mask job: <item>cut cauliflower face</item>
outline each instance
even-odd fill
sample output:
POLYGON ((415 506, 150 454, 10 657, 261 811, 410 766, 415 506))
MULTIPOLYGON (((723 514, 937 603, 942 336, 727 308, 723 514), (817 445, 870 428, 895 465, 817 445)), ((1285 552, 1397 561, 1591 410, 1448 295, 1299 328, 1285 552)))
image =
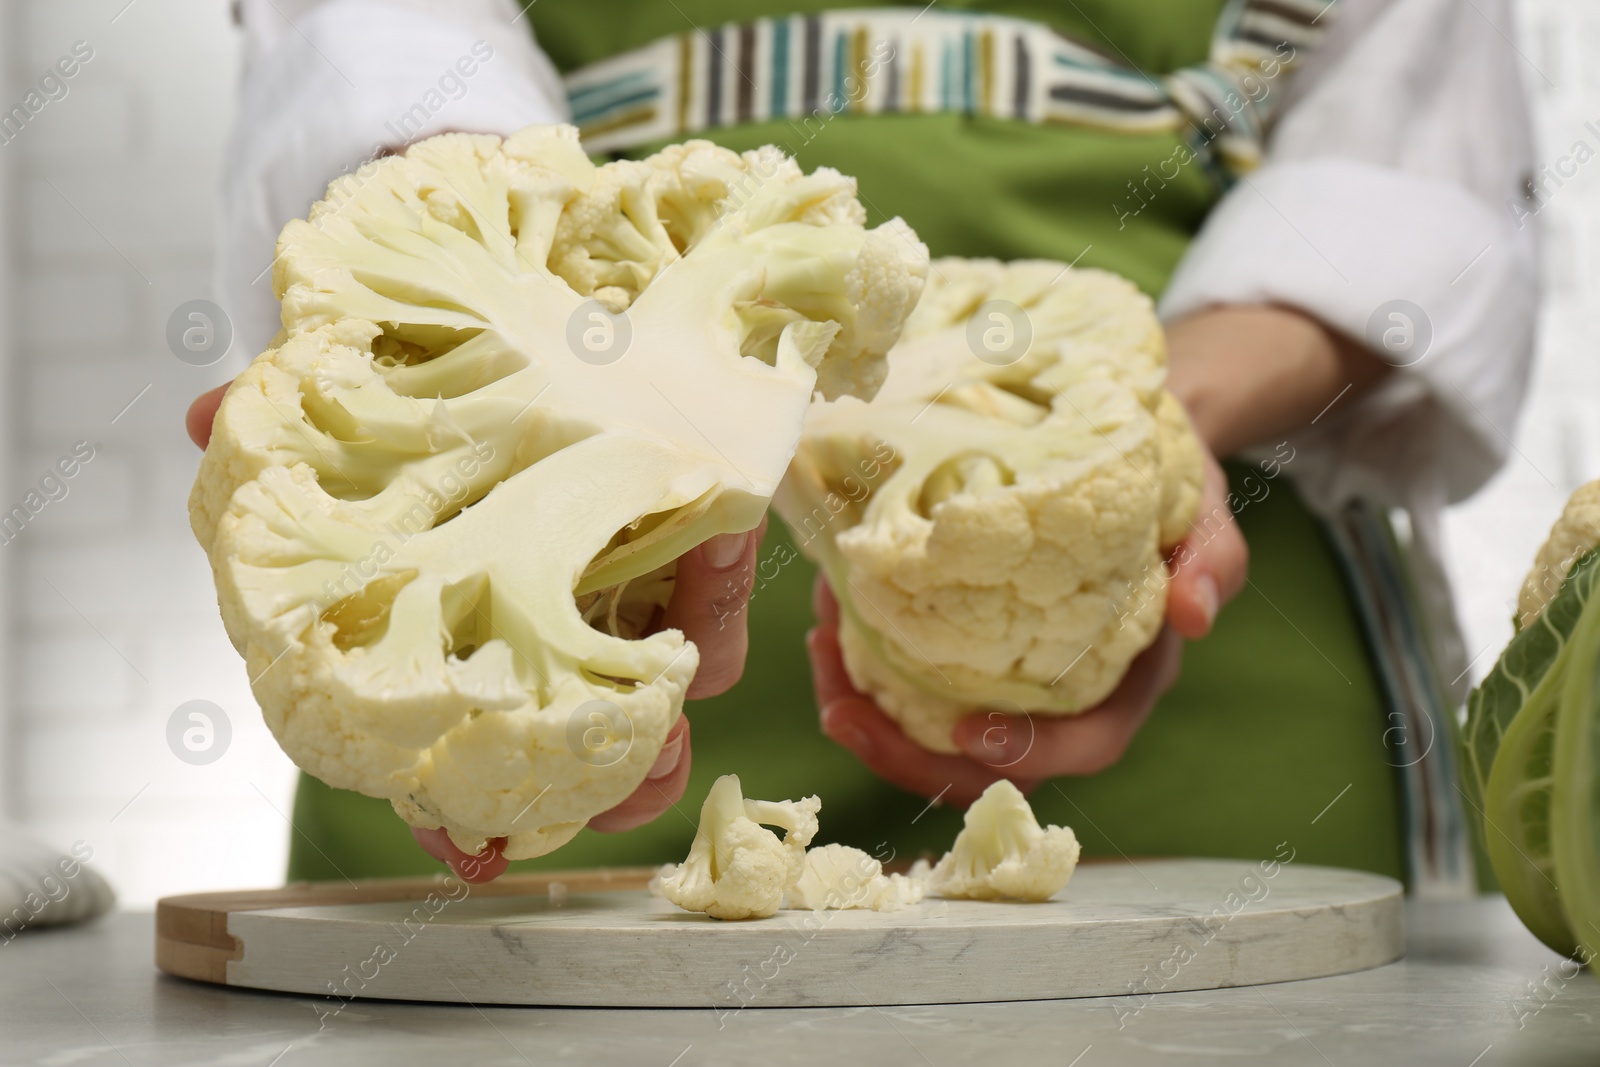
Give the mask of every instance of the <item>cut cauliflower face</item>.
POLYGON ((899 874, 884 875, 880 861, 861 850, 840 844, 831 844, 806 851, 802 874, 783 900, 786 908, 818 910, 868 909, 880 911, 893 911, 922 900, 922 883, 899 874))
POLYGON ((991 900, 1005 898, 1037 902, 1047 900, 1066 885, 1076 867, 1081 849, 1071 828, 1053 826, 1041 828, 1024 795, 1010 782, 1003 779, 990 786, 966 812, 964 826, 951 849, 929 873, 924 887, 930 894, 953 899, 991 900))
POLYGON ((1052 263, 945 259, 934 262, 926 292, 889 358, 889 377, 871 404, 848 397, 812 408, 797 456, 775 502, 803 549, 820 562, 841 604, 840 639, 850 677, 925 748, 954 753, 953 724, 985 705, 1060 713, 1084 710, 1110 694, 1134 657, 1154 640, 1164 618, 1167 574, 1162 551, 1179 542, 1195 516, 1202 478, 1202 452, 1180 404, 1165 390, 1165 341, 1149 300, 1121 277, 1052 263), (994 338, 1012 348, 987 351, 994 338))
POLYGON ((926 253, 899 221, 868 231, 851 181, 825 169, 807 176, 774 149, 741 155, 695 141, 642 161, 592 165, 570 127, 532 127, 511 137, 448 135, 421 142, 330 188, 329 198, 282 232, 274 272, 284 331, 226 393, 190 500, 192 527, 212 561, 223 615, 275 737, 299 766, 331 785, 385 798, 413 826, 442 827, 468 853, 501 836, 512 859, 547 853, 642 782, 679 711, 698 656, 677 630, 648 634, 670 592, 673 559, 714 534, 754 528, 790 458, 812 393, 872 392, 882 378, 883 355, 920 292, 926 253))
POLYGON ((817 831, 820 800, 815 795, 798 801, 763 802, 745 799, 737 775, 718 777, 702 806, 700 822, 685 862, 663 868, 651 885, 653 890, 684 910, 706 913, 718 919, 735 920, 769 917, 777 912, 787 892, 794 888, 805 865, 806 848, 817 831), (782 840, 765 826, 776 826, 785 830, 782 840))

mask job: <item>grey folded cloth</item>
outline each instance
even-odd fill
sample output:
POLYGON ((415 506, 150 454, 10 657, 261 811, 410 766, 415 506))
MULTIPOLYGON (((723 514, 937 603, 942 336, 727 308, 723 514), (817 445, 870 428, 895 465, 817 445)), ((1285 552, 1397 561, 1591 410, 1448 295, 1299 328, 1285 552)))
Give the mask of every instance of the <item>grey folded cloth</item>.
POLYGON ((98 916, 111 908, 116 896, 106 881, 87 866, 93 855, 93 848, 81 840, 66 851, 49 848, 14 824, 0 821, 0 944, 10 940, 28 928, 79 922, 98 916))

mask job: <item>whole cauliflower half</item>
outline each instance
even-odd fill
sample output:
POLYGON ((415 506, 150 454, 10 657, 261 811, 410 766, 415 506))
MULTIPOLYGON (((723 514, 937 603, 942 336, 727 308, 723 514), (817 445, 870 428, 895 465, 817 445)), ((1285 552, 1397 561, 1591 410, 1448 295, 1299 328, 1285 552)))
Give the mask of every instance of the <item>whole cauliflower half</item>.
POLYGON ((1081 848, 1071 828, 1055 826, 1041 827, 1024 794, 1009 780, 1000 779, 987 789, 966 811, 963 828, 949 852, 934 866, 923 884, 928 893, 952 899, 992 900, 1006 897, 1033 902, 1044 902, 1067 884, 1078 862, 1081 848))
POLYGON ((1155 639, 1164 618, 1167 578, 1163 550, 1178 543, 1195 517, 1202 478, 1202 452, 1179 402, 1165 390, 1165 342, 1150 301, 1120 276, 1049 262, 940 259, 889 363, 888 378, 871 403, 849 396, 812 407, 798 454, 774 501, 804 551, 819 561, 841 605, 840 639, 849 676, 920 744, 938 752, 956 752, 950 733, 956 721, 984 705, 1069 714, 1095 705, 1116 687, 1132 659, 1155 639))
POLYGON ((770 917, 780 908, 786 893, 794 889, 805 868, 807 847, 818 830, 819 797, 813 796, 797 801, 757 801, 744 798, 738 775, 719 776, 708 793, 688 856, 681 864, 665 866, 651 883, 652 890, 681 908, 728 921, 770 917), (778 826, 785 831, 781 839, 765 826, 778 826))
POLYGON ((774 148, 740 155, 699 141, 673 146, 646 160, 593 165, 570 126, 530 127, 508 138, 455 134, 429 139, 331 185, 327 199, 283 229, 273 269, 284 329, 226 393, 190 501, 192 525, 213 566, 223 617, 272 731, 292 760, 330 785, 388 799, 412 826, 441 827, 468 853, 501 836, 512 859, 550 852, 641 783, 678 713, 699 658, 678 630, 651 632, 670 591, 675 557, 715 534, 755 528, 792 454, 812 395, 871 394, 884 375, 883 357, 919 296, 927 253, 899 220, 869 231, 851 180, 824 169, 807 176, 774 148))

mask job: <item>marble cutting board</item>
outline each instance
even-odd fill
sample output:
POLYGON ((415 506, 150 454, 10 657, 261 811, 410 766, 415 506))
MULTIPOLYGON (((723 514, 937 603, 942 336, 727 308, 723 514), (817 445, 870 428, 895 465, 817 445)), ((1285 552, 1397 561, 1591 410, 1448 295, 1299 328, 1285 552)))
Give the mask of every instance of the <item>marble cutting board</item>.
POLYGON ((722 1013, 748 1008, 969 1002, 1144 994, 1286 981, 1363 970, 1402 956, 1401 885, 1382 876, 1293 863, 1171 859, 1082 865, 1056 899, 1040 904, 929 900, 900 911, 782 911, 768 920, 728 923, 680 911, 643 889, 652 871, 637 869, 512 876, 483 887, 440 878, 295 885, 275 890, 168 897, 157 904, 156 963, 169 974, 232 986, 327 996, 330 1013, 356 997, 484 1004, 712 1008, 722 1013))

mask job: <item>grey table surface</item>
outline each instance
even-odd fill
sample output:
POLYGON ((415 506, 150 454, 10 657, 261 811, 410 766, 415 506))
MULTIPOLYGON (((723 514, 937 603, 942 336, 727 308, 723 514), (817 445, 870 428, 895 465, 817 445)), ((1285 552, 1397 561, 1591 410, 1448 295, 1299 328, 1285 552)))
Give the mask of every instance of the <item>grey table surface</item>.
POLYGON ((115 914, 85 927, 27 932, 0 947, 0 1062, 64 1066, 84 1064, 298 1067, 309 1064, 637 1065, 667 1067, 826 1064, 1021 1064, 1069 1067, 1145 1064, 1405 1065, 1600 1064, 1600 980, 1572 970, 1523 930, 1502 899, 1449 903, 1408 902, 1406 959, 1375 970, 1302 982, 1153 996, 943 1006, 785 1010, 635 1010, 491 1008, 326 999, 210 986, 161 975, 152 965, 153 921, 149 914, 115 914))

